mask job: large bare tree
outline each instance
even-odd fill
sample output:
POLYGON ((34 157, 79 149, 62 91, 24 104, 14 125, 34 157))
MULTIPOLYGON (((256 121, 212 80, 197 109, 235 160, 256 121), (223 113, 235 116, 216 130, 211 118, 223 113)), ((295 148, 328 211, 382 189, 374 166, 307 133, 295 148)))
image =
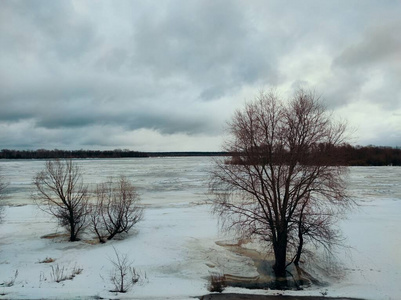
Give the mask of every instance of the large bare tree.
POLYGON ((335 215, 333 207, 346 207, 348 203, 344 179, 347 168, 342 166, 341 157, 336 156, 336 147, 344 143, 345 131, 346 127, 344 123, 334 121, 321 104, 318 97, 313 93, 300 90, 287 102, 283 101, 274 93, 262 93, 252 102, 247 103, 244 109, 237 111, 229 123, 230 138, 225 142, 224 150, 232 154, 231 161, 217 160, 215 169, 212 175, 211 188, 215 196, 215 211, 221 218, 223 228, 235 230, 242 235, 248 237, 257 236, 271 245, 275 261, 273 267, 276 277, 285 277, 287 265, 294 261, 298 264, 305 240, 312 240, 316 239, 326 245, 337 235, 329 228, 335 215))
POLYGON ((36 188, 36 192, 33 196, 38 205, 46 212, 56 217, 60 225, 68 230, 70 236, 69 241, 75 241, 79 240, 79 235, 87 225, 88 221, 87 217, 89 212, 88 207, 88 187, 83 183, 82 174, 79 167, 71 160, 55 160, 46 162, 44 170, 38 173, 34 178, 34 184, 36 188))

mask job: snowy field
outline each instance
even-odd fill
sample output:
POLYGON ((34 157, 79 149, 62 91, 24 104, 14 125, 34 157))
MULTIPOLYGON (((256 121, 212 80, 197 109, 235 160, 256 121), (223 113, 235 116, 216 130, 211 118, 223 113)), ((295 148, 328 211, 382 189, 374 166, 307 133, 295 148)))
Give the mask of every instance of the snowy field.
MULTIPOLYGON (((0 289, 0 299, 98 299, 102 298, 157 299, 190 299, 207 293, 207 277, 212 272, 221 272, 242 276, 256 276, 257 272, 251 259, 237 254, 219 246, 214 242, 229 239, 225 236, 219 236, 217 220, 210 213, 207 191, 208 172, 212 165, 212 158, 183 158, 92 160, 77 160, 84 173, 84 181, 93 185, 111 176, 126 175, 138 187, 145 210, 144 219, 126 239, 93 245, 83 241, 71 243, 60 237, 50 239, 41 237, 54 233, 62 233, 52 218, 38 209, 30 199, 32 176, 44 167, 44 161, 0 161, 0 172, 10 184, 4 220, 0 227, 0 283, 6 283, 0 289), (126 295, 109 292, 113 287, 109 279, 112 269, 113 247, 121 253, 126 253, 135 267, 142 275, 142 279, 126 295), (53 281, 52 270, 57 267, 63 268, 66 274, 79 273, 72 279, 58 283, 53 281), (55 261, 48 263, 42 262, 49 258, 55 261)), ((312 287, 302 291, 279 292, 288 295, 318 295, 356 297, 368 299, 401 299, 401 168, 391 167, 359 168, 353 167, 348 178, 351 192, 360 205, 340 225, 350 249, 338 251, 338 258, 343 262, 339 267, 342 276, 330 279, 330 285, 323 287, 312 287)), ((278 291, 251 290, 228 288, 225 292, 252 293, 275 295, 278 291)))

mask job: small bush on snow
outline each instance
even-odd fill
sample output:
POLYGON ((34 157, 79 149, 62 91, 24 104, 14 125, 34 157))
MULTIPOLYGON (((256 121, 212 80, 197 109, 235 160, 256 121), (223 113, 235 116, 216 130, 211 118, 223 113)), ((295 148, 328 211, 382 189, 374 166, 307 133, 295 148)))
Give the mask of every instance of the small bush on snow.
POLYGON ((109 291, 113 292, 126 293, 131 287, 137 283, 142 279, 147 279, 146 272, 144 278, 141 273, 136 270, 132 265, 132 263, 129 259, 127 254, 122 254, 113 247, 115 255, 115 258, 111 259, 110 260, 113 265, 113 269, 110 276, 110 280, 114 287, 115 288, 109 291))
POLYGON ((221 293, 225 289, 227 285, 226 283, 226 279, 224 274, 216 273, 212 273, 209 277, 209 283, 208 290, 211 292, 217 292, 221 293))
POLYGON ((62 281, 68 280, 72 280, 75 276, 81 274, 83 270, 82 268, 77 267, 77 265, 74 266, 72 270, 68 271, 68 270, 65 266, 61 266, 57 263, 56 266, 51 266, 51 271, 50 275, 53 281, 57 282, 58 283, 62 281))

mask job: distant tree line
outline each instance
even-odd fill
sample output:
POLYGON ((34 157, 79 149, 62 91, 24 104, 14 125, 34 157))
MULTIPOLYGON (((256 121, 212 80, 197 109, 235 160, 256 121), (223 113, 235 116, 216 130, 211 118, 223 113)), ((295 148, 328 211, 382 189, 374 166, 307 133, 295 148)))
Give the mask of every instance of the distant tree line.
POLYGON ((341 150, 344 154, 348 165, 353 166, 386 166, 390 165, 395 166, 401 166, 401 147, 391 148, 393 147, 375 146, 370 145, 368 146, 358 146, 344 145, 341 150))
POLYGON ((3 149, 0 153, 0 158, 5 159, 45 159, 68 158, 112 158, 135 157, 147 157, 146 153, 134 151, 126 150, 119 150, 121 149, 103 151, 95 150, 61 150, 57 149, 51 150, 42 149, 34 150, 15 150, 3 149))
MULTIPOLYGON (((68 158, 118 158, 151 157, 173 157, 196 156, 221 156, 232 155, 226 152, 142 152, 123 149, 107 150, 103 151, 99 150, 61 150, 57 149, 51 150, 40 149, 36 150, 16 150, 2 149, 0 152, 0 159, 45 159, 68 158)), ((338 157, 337 162, 343 165, 356 166, 385 166, 390 165, 397 166, 401 166, 401 148, 397 147, 396 148, 380 146, 352 146, 348 144, 331 149, 326 145, 320 145, 319 150, 338 157)))
POLYGON ((57 149, 51 150, 42 149, 34 150, 18 150, 2 149, 0 152, 0 159, 52 159, 61 158, 65 159, 78 158, 124 158, 147 157, 171 157, 194 156, 210 156, 227 155, 222 152, 145 152, 133 151, 125 149, 105 150, 104 151, 98 150, 61 150, 57 149))
MULTIPOLYGON (((322 143, 322 144, 315 145, 309 149, 305 154, 309 160, 309 164, 315 164, 317 158, 328 160, 331 165, 346 166, 401 166, 401 148, 397 148, 378 146, 352 146, 348 144, 337 146, 322 143)), ((242 161, 242 153, 231 153, 231 158, 228 162, 236 164, 244 164, 255 163, 252 161, 242 161)), ((286 155, 289 157, 289 152, 285 155, 285 151, 283 149, 281 155, 284 155, 284 159, 286 159, 286 155)), ((259 149, 260 155, 265 151, 263 147, 259 149)), ((264 163, 262 160, 258 163, 264 163)))

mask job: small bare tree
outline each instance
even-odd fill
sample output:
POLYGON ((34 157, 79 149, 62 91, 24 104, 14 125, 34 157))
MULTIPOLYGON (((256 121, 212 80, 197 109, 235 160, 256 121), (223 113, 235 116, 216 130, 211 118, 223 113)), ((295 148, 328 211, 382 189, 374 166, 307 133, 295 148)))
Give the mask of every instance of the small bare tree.
POLYGON ((287 266, 295 259, 298 264, 300 256, 289 260, 287 258, 303 248, 303 238, 315 238, 325 242, 331 234, 328 230, 330 223, 330 216, 330 206, 341 206, 346 207, 349 203, 345 188, 344 175, 347 171, 335 150, 344 143, 346 124, 334 122, 314 94, 299 90, 289 103, 283 101, 274 93, 263 93, 253 102, 247 104, 244 109, 236 112, 229 126, 232 139, 226 141, 224 150, 233 154, 231 162, 216 160, 216 170, 212 173, 211 190, 216 195, 215 211, 221 218, 223 227, 229 230, 233 229, 246 237, 257 236, 271 245, 275 260, 273 267, 276 277, 285 277, 287 266))
POLYGON ((143 210, 139 205, 140 198, 135 188, 126 177, 121 176, 117 182, 110 181, 97 185, 96 194, 97 202, 92 206, 91 221, 92 227, 98 238, 101 243, 105 243, 105 238, 109 240, 113 239, 117 234, 128 233, 133 226, 143 218, 143 210))
POLYGON ((126 293, 132 286, 138 282, 141 276, 132 265, 132 263, 129 259, 128 254, 122 254, 113 247, 115 255, 115 258, 111 259, 110 260, 114 268, 110 276, 111 281, 114 286, 113 292, 126 293))
POLYGON ((57 218, 59 224, 68 230, 70 236, 69 241, 75 241, 79 240, 79 234, 84 230, 87 225, 87 217, 89 212, 88 207, 88 187, 83 182, 81 172, 78 166, 71 160, 60 161, 59 159, 52 161, 47 161, 45 165, 45 169, 37 174, 34 178, 34 184, 36 188, 36 193, 32 194, 34 199, 41 209, 57 218))

